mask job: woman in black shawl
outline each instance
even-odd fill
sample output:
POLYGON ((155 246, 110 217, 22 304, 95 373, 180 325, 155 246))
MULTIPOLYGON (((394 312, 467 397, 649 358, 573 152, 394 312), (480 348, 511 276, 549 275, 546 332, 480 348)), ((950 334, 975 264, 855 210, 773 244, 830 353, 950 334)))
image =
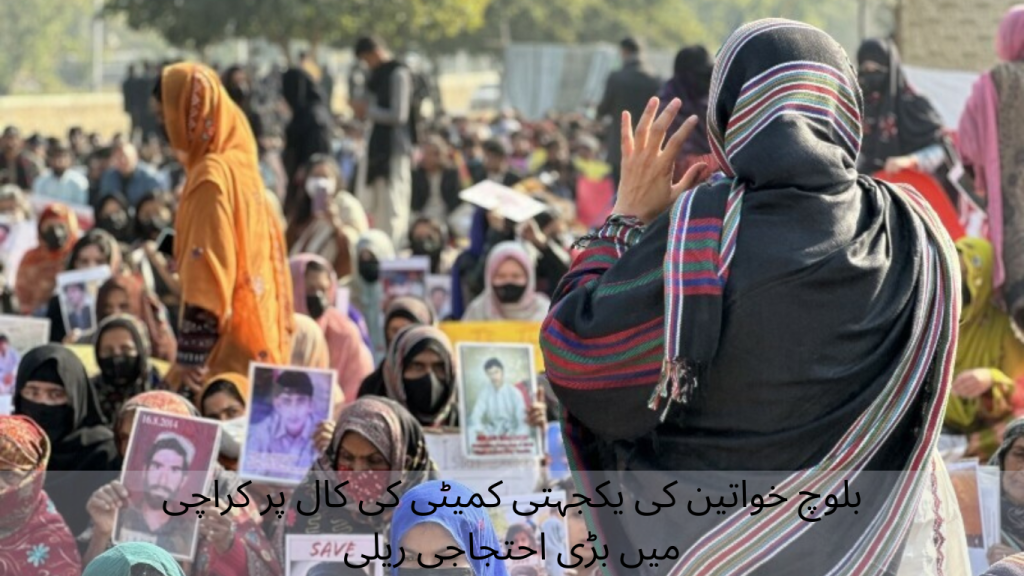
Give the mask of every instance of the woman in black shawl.
POLYGON ((380 397, 363 397, 346 406, 339 416, 329 444, 286 504, 286 520, 278 526, 276 542, 282 552, 286 534, 361 534, 386 533, 393 509, 378 515, 366 515, 360 512, 360 501, 367 512, 377 510, 375 502, 390 503, 393 499, 385 490, 398 480, 402 483, 391 491, 399 497, 413 487, 431 478, 436 472, 436 467, 429 455, 422 427, 409 411, 393 400, 380 397), (336 490, 345 495, 345 507, 332 508, 327 503, 340 504, 343 500, 336 490), (349 482, 345 486, 338 488, 342 482, 349 482))
POLYGON ((116 467, 117 453, 113 434, 101 412, 84 366, 77 356, 66 348, 52 344, 35 348, 26 354, 19 365, 13 402, 14 413, 30 417, 38 423, 50 439, 52 450, 47 469, 45 489, 75 536, 80 535, 88 525, 89 517, 85 509, 85 503, 94 490, 113 477, 116 467))
POLYGON ((896 46, 890 41, 882 39, 870 39, 864 41, 858 50, 859 80, 865 102, 862 151, 858 163, 859 172, 871 175, 882 170, 893 174, 907 168, 934 174, 951 160, 952 148, 948 146, 944 134, 942 120, 928 99, 913 90, 906 78, 896 46))
POLYGON ((709 91, 714 62, 707 49, 699 45, 684 47, 677 54, 674 61, 673 76, 663 86, 658 95, 662 107, 666 106, 673 98, 681 99, 682 105, 668 132, 674 133, 681 127, 685 119, 695 115, 698 119, 698 124, 691 135, 684 143, 676 166, 677 176, 681 176, 689 166, 697 162, 710 152, 705 121, 707 114, 709 91))
MULTIPOLYGON (((679 101, 670 104, 652 127, 657 101, 650 102, 635 132, 623 129, 623 177, 613 217, 593 235, 558 289, 540 335, 548 377, 564 408, 563 433, 577 485, 589 495, 605 476, 642 507, 668 499, 661 489, 675 479, 674 497, 699 502, 692 513, 613 516, 609 507, 590 510, 600 540, 628 550, 676 547, 679 562, 639 568, 653 574, 893 574, 903 547, 925 495, 934 506, 920 507, 923 519, 941 509, 951 492, 948 476, 935 452, 955 348, 959 278, 955 248, 918 195, 857 175, 862 103, 854 71, 841 46, 822 31, 802 23, 772 18, 748 24, 734 33, 720 51, 712 83, 708 120, 710 145, 725 177, 684 193, 701 167, 695 165, 675 187, 670 176, 678 150, 696 122, 692 118, 661 148, 679 101), (719 495, 737 505, 739 491, 724 488, 745 478, 744 495, 773 493, 792 501, 788 505, 706 514, 719 495), (827 506, 801 505, 801 491, 842 496, 857 490, 859 508, 819 522, 827 506), (734 470, 761 471, 738 477, 734 470)), ((964 544, 947 533, 957 518, 931 518, 921 553, 931 559, 952 557, 947 547, 964 544)))
POLYGON ((290 182, 294 182, 299 168, 307 164, 314 154, 331 154, 331 128, 332 122, 328 104, 324 99, 317 85, 307 72, 299 68, 291 68, 282 76, 282 96, 290 107, 292 116, 285 133, 285 148, 283 152, 283 163, 290 182))

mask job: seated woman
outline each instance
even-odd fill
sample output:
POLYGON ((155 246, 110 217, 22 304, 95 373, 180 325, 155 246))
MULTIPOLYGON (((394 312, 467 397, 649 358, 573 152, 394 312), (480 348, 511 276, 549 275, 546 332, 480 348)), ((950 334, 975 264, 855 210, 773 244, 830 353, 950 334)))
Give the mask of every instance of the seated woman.
POLYGON ((50 443, 45 432, 31 419, 21 416, 0 416, 0 508, 3 512, 0 518, 0 565, 5 573, 16 574, 40 573, 55 576, 80 576, 81 562, 74 538, 60 513, 54 507, 43 486, 50 453, 50 443))
MULTIPOLYGON (((467 506, 459 515, 445 514, 419 515, 413 511, 413 502, 435 502, 446 496, 452 501, 460 499, 467 502, 476 493, 457 481, 431 481, 419 485, 406 493, 395 510, 390 532, 390 541, 392 545, 391 565, 398 564, 404 549, 405 565, 418 565, 421 560, 424 565, 435 565, 439 560, 436 556, 450 554, 447 547, 455 546, 462 550, 469 550, 471 540, 475 551, 486 547, 503 554, 509 547, 499 541, 490 516, 485 509, 467 506)), ((505 561, 488 560, 486 555, 479 560, 471 559, 467 553, 465 558, 447 560, 440 568, 457 568, 468 560, 471 576, 507 576, 508 572, 505 561)), ((389 576, 401 576, 401 569, 391 567, 389 576)))
POLYGON ((384 341, 384 332, 379 313, 384 304, 383 286, 380 281, 380 263, 396 258, 395 248, 389 236, 379 230, 369 230, 358 239, 356 254, 357 260, 352 283, 351 303, 359 309, 366 320, 373 347, 374 359, 382 357, 386 349, 384 341))
MULTIPOLYGON (((434 310, 429 303, 421 299, 409 296, 397 298, 391 301, 385 313, 384 328, 385 343, 389 349, 391 343, 399 332, 410 325, 423 325, 436 326, 437 318, 434 310)), ((384 385, 383 372, 384 359, 382 360, 375 371, 363 380, 358 390, 358 396, 371 395, 386 396, 384 385)))
POLYGON ((351 193, 343 189, 337 164, 329 156, 318 154, 313 156, 305 169, 304 186, 306 194, 298 195, 294 203, 295 213, 287 215, 289 223, 287 237, 291 255, 315 254, 324 258, 329 264, 331 270, 340 278, 346 279, 354 270, 355 249, 359 236, 370 229, 367 216, 362 206, 351 193))
POLYGON ((324 259, 314 255, 304 254, 290 258, 292 275, 295 313, 307 315, 315 321, 326 339, 329 356, 328 366, 338 372, 338 382, 346 398, 356 398, 361 381, 373 371, 373 359, 371 351, 365 344, 358 326, 350 317, 335 307, 338 288, 337 277, 324 259))
POLYGON ((143 324, 152 349, 152 357, 168 362, 176 360, 177 342, 171 324, 171 320, 167 307, 153 294, 148 291, 142 281, 135 276, 117 275, 102 285, 97 296, 97 321, 101 322, 111 315, 118 314, 129 314, 143 324))
MULTIPOLYGON (((255 507, 250 506, 242 509, 234 508, 227 514, 212 513, 206 516, 200 526, 200 533, 196 555, 191 574, 195 576, 257 576, 265 574, 280 574, 282 570, 255 518, 255 507)), ((93 527, 89 548, 84 557, 87 562, 97 558, 109 547, 116 511, 131 504, 130 494, 120 481, 115 480, 95 491, 86 506, 92 519, 93 527)), ((134 397, 124 404, 115 421, 116 442, 121 458, 125 457, 138 408, 143 408, 162 413, 193 417, 200 416, 195 407, 182 397, 166 391, 150 391, 134 397)), ((236 492, 240 483, 234 475, 218 467, 213 472, 221 495, 236 492)))
POLYGON ((115 546, 98 556, 89 563, 81 576, 185 576, 184 571, 174 558, 168 553, 159 547, 149 543, 139 542, 127 542, 115 546))
POLYGON ((15 283, 15 292, 23 315, 31 315, 47 303, 55 291, 57 274, 64 270, 66 261, 80 234, 77 217, 68 207, 61 204, 51 204, 40 214, 38 230, 39 246, 28 251, 24 256, 19 266, 15 283))
POLYGON ((133 316, 118 314, 107 318, 99 326, 94 341, 96 360, 101 374, 93 380, 93 386, 96 392, 102 414, 116 415, 127 399, 147 391, 163 388, 163 380, 157 369, 150 363, 150 346, 142 326, 133 316))
POLYGON ((1000 444, 1002 428, 1014 417, 1013 399, 1017 380, 1024 375, 1024 345, 1014 336, 1008 315, 996 305, 992 289, 994 254, 992 245, 984 239, 965 237, 955 242, 960 258, 962 286, 961 292, 962 302, 958 343, 951 393, 947 405, 944 424, 952 432, 968 435, 968 447, 965 456, 988 459, 1000 444))
MULTIPOLYGON (((882 39, 868 39, 863 42, 857 52, 859 71, 858 79, 864 93, 864 136, 861 153, 858 159, 858 169, 863 173, 872 174, 883 170, 892 174, 907 168, 933 174, 945 166, 952 166, 953 147, 947 143, 941 118, 929 100, 912 89, 905 75, 897 48, 891 41, 882 39)), ((939 178, 940 182, 945 183, 946 178, 939 178)))
POLYGON ((486 321, 509 320, 540 321, 546 317, 550 304, 550 299, 536 291, 536 281, 535 268, 527 250, 519 242, 504 242, 497 245, 488 256, 485 280, 486 286, 484 292, 471 303, 462 318, 463 321, 486 321))
POLYGON ((45 484, 46 491, 76 537, 86 529, 89 519, 82 507, 82 495, 91 492, 106 481, 105 471, 113 476, 118 467, 114 437, 100 410, 96 395, 81 360, 73 352, 62 346, 50 344, 33 349, 25 355, 19 365, 13 402, 14 414, 27 416, 39 424, 47 436, 51 447, 45 484))
POLYGON ((431 325, 410 325, 396 335, 390 346, 382 367, 383 395, 401 404, 425 427, 458 426, 460 421, 457 402, 456 374, 454 354, 449 338, 443 331, 431 325))
POLYGON ((203 417, 221 422, 222 433, 231 439, 222 441, 219 462, 226 470, 237 471, 240 449, 244 442, 247 423, 246 416, 246 400, 250 390, 250 383, 246 376, 234 372, 217 375, 210 379, 199 394, 198 404, 199 412, 203 417))
POLYGON ((136 242, 136 230, 131 207, 127 199, 121 193, 113 193, 102 198, 95 206, 96 227, 110 233, 121 245, 129 247, 136 242))
MULTIPOLYGON (((85 270, 102 266, 110 266, 113 277, 120 275, 123 261, 120 248, 116 240, 108 233, 99 229, 92 229, 79 239, 74 245, 67 260, 67 271, 80 270, 85 270)), ((50 342, 63 342, 70 336, 67 332, 60 306, 59 298, 54 294, 49 300, 45 316, 51 321, 50 342)), ((76 341, 83 335, 77 332, 70 335, 71 341, 76 341)))
MULTIPOLYGON (((413 416, 399 404, 386 398, 368 397, 359 399, 345 407, 337 421, 323 428, 323 436, 317 440, 324 446, 322 454, 286 504, 286 521, 278 526, 275 542, 280 553, 283 548, 286 534, 354 534, 383 532, 391 519, 391 511, 373 517, 359 513, 357 504, 335 510, 322 505, 312 516, 297 513, 297 506, 310 510, 324 481, 336 486, 341 481, 349 481, 348 485, 341 489, 346 498, 366 502, 377 501, 390 502, 392 497, 385 493, 387 487, 399 480, 401 484, 392 491, 400 498, 408 490, 428 479, 437 470, 428 453, 422 428, 413 416)), ((331 494, 332 502, 339 502, 341 497, 331 494)))

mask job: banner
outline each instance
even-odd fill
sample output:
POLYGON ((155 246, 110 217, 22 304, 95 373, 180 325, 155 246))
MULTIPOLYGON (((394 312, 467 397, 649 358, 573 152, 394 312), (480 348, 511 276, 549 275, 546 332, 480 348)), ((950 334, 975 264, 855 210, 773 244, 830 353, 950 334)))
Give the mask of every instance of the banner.
POLYGON ((534 349, 535 367, 538 372, 543 372, 545 368, 539 344, 539 335, 542 322, 514 321, 487 321, 483 322, 442 322, 439 327, 449 337, 454 347, 461 343, 512 343, 531 344, 534 349))

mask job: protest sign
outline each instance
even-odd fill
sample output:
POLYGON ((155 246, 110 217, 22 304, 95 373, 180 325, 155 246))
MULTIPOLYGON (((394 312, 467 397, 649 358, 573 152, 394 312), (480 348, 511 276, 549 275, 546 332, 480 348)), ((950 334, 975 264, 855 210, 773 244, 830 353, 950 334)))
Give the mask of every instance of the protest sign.
POLYGON ((203 419, 172 415, 141 408, 137 410, 121 475, 121 481, 129 495, 130 504, 117 512, 112 540, 113 544, 138 541, 151 543, 162 548, 179 560, 192 560, 195 556, 200 518, 197 513, 182 508, 181 501, 192 502, 194 493, 205 494, 210 487, 219 446, 221 429, 219 423, 203 419))
POLYGON ((501 479, 502 483, 495 491, 504 498, 509 495, 530 493, 537 489, 541 476, 541 469, 539 460, 535 458, 515 459, 470 460, 465 455, 461 433, 458 428, 424 429, 426 442, 431 458, 444 473, 444 477, 461 482, 479 493, 487 493, 489 487, 501 479))
POLYGON ((443 319, 451 316, 452 277, 447 275, 427 275, 426 282, 428 300, 432 305, 437 315, 437 317, 443 319))
POLYGON ((317 426, 331 417, 331 409, 337 371, 291 367, 277 367, 253 363, 250 368, 251 397, 247 399, 247 423, 246 440, 239 463, 239 475, 245 478, 272 484, 298 485, 317 457, 313 436, 317 426))
POLYGON ((325 574, 339 574, 347 576, 382 576, 383 572, 380 560, 375 559, 362 569, 348 567, 345 563, 347 555, 350 564, 359 565, 365 562, 361 555, 374 557, 377 553, 373 535, 344 535, 336 534, 306 535, 286 535, 284 567, 286 576, 305 576, 325 574))
POLYGON ((534 351, 534 361, 538 371, 544 371, 544 363, 539 344, 539 337, 541 326, 541 322, 517 321, 484 321, 480 322, 442 322, 439 327, 447 335, 454 346, 464 342, 469 343, 513 343, 528 344, 532 346, 534 351))
POLYGON ((561 576, 564 570, 556 563, 560 553, 564 561, 568 560, 567 519, 559 514, 555 508, 538 507, 539 512, 525 516, 521 514, 533 509, 532 502, 541 503, 546 501, 563 502, 566 496, 564 491, 516 496, 512 498, 503 498, 503 504, 488 511, 498 537, 514 555, 523 555, 523 547, 539 552, 521 560, 506 560, 506 567, 511 576, 561 576))
POLYGON ((464 418, 463 430, 466 454, 470 458, 496 458, 542 456, 541 430, 531 425, 528 420, 529 411, 537 398, 537 385, 532 350, 529 346, 520 344, 482 344, 460 343, 457 347, 460 412, 464 418))
POLYGON ((94 268, 64 272, 57 276, 57 285, 60 307, 66 332, 70 334, 76 330, 84 333, 94 330, 97 324, 97 318, 96 301, 100 287, 111 277, 111 270, 108 265, 94 268))
POLYGON ((462 191, 459 196, 461 200, 489 211, 497 210, 504 217, 518 224, 525 222, 546 211, 548 207, 544 204, 516 190, 488 180, 483 181, 462 191))
POLYGON ((38 319, 18 316, 0 315, 0 415, 6 415, 11 413, 13 408, 13 395, 15 387, 18 366, 23 356, 29 351, 34 348, 48 343, 50 334, 50 321, 46 319, 38 319))

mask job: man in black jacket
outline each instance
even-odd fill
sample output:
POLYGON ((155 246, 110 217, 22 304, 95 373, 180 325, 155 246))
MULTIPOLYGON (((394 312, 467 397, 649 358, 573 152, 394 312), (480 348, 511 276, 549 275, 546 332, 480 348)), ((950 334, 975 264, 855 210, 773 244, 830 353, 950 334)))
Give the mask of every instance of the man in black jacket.
POLYGON ((621 69, 612 73, 608 78, 603 98, 598 107, 597 114, 599 118, 612 117, 607 134, 607 161, 612 166, 614 179, 617 187, 620 173, 621 153, 620 147, 621 129, 619 118, 623 110, 628 110, 631 115, 634 128, 650 98, 656 95, 661 86, 661 80, 644 68, 641 58, 641 49, 639 44, 634 38, 626 38, 619 43, 623 65, 621 69))
POLYGON ((369 120, 372 126, 367 144, 367 151, 361 177, 357 185, 357 197, 366 209, 374 227, 390 235, 397 247, 404 242, 409 223, 411 194, 411 155, 416 142, 416 112, 414 104, 412 74, 406 65, 392 57, 381 40, 369 37, 358 39, 354 53, 370 70, 363 101, 352 104, 358 118, 369 120))

